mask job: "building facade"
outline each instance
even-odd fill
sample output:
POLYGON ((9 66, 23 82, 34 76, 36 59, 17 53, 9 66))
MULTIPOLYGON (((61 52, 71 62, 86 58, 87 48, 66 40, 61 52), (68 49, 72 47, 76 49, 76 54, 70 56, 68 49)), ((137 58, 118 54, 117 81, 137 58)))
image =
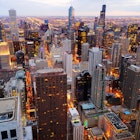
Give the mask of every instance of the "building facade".
POLYGON ((56 140, 60 139, 62 140, 66 140, 67 132, 67 95, 66 97, 67 89, 67 77, 65 73, 64 74, 63 69, 43 69, 37 71, 37 75, 34 77, 35 79, 34 83, 35 93, 36 98, 35 99, 36 104, 37 124, 37 132, 38 140, 56 140))

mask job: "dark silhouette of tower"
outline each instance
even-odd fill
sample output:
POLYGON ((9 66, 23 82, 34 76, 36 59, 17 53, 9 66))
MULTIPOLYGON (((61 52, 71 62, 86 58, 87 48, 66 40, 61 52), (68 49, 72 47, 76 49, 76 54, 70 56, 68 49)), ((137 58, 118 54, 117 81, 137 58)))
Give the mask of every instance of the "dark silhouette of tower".
POLYGON ((76 78, 76 94, 75 92, 77 100, 78 101, 85 101, 89 99, 90 98, 91 84, 91 77, 88 71, 84 70, 86 71, 81 72, 76 78))
POLYGON ((102 5, 102 11, 100 13, 99 26, 102 26, 104 29, 105 25, 105 19, 106 9, 106 5, 102 5))

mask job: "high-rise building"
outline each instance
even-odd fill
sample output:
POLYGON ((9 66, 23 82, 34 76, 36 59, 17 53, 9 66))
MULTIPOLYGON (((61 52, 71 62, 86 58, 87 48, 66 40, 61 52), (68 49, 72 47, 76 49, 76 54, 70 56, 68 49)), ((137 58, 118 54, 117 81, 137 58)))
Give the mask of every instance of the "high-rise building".
POLYGON ((89 43, 90 47, 91 48, 96 46, 96 39, 95 32, 89 32, 87 35, 87 42, 89 43))
POLYGON ((120 62, 121 52, 122 44, 117 42, 115 43, 113 43, 112 51, 111 56, 112 66, 114 67, 118 67, 120 62))
POLYGON ((137 47, 136 58, 136 65, 139 65, 140 67, 140 46, 137 47))
POLYGON ((130 109, 136 109, 138 106, 138 97, 140 94, 140 89, 139 91, 140 87, 140 67, 133 65, 132 65, 128 67, 127 70, 126 76, 124 77, 123 86, 124 102, 125 105, 130 109))
MULTIPOLYGON (((23 129, 21 123, 22 125, 21 118, 21 103, 20 98, 16 97, 11 97, 7 98, 1 98, 0 101, 0 119, 1 117, 0 126, 1 126, 0 129, 0 139, 2 140, 6 139, 9 140, 14 139, 18 139, 23 140, 23 129)), ((31 133, 30 135, 32 135, 31 133)))
POLYGON ((126 133, 128 132, 128 128, 121 120, 114 112, 108 112, 110 113, 105 113, 103 119, 103 123, 102 130, 103 130, 105 135, 107 139, 113 140, 115 139, 113 139, 114 135, 126 133))
POLYGON ((88 70, 91 76, 92 76, 97 64, 101 64, 102 60, 102 51, 100 51, 100 49, 96 47, 95 48, 89 49, 89 65, 87 66, 89 66, 88 70))
POLYGON ((138 24, 131 24, 128 26, 127 37, 130 38, 129 51, 134 52, 136 52, 136 50, 138 43, 136 40, 137 38, 138 24))
POLYGON ((67 83, 67 77, 63 70, 64 69, 55 68, 57 69, 45 69, 39 70, 37 71, 35 77, 34 75, 34 79, 35 99, 36 105, 37 123, 37 132, 38 140, 66 140, 67 130, 67 83))
POLYGON ((82 71, 76 78, 76 93, 75 93, 77 101, 79 102, 80 101, 85 101, 89 99, 90 98, 91 84, 91 77, 88 71, 84 70, 86 71, 82 71))
POLYGON ((6 36, 3 24, 0 22, 0 43, 2 41, 6 41, 6 36))
POLYGON ((30 58, 34 57, 35 51, 35 46, 33 41, 28 41, 26 44, 27 48, 26 46, 26 53, 28 54, 29 58, 30 58))
POLYGON ((63 67, 67 75, 67 76, 72 77, 72 54, 67 52, 64 53, 64 58, 63 63, 64 61, 63 66, 63 67))
POLYGON ((103 35, 103 44, 104 48, 105 48, 108 49, 106 48, 111 48, 113 44, 114 40, 114 34, 113 30, 109 29, 110 30, 105 31, 103 35))
POLYGON ((104 29, 105 25, 105 17, 106 9, 106 5, 102 5, 102 11, 100 13, 99 26, 102 26, 104 29))
POLYGON ((72 26, 74 22, 74 17, 75 19, 74 15, 75 17, 74 9, 71 5, 69 9, 68 22, 68 28, 70 32, 72 26))
POLYGON ((92 84, 91 88, 92 86, 91 93, 91 99, 96 107, 98 109, 103 110, 104 106, 105 90, 105 75, 106 73, 105 66, 101 64, 97 64, 92 78, 92 84))
POLYGON ((103 41, 103 36, 104 30, 103 32, 103 27, 99 26, 98 26, 95 31, 96 39, 96 46, 98 47, 102 47, 103 41))
POLYGON ((125 55, 128 54, 129 45, 130 41, 130 39, 125 37, 126 36, 122 36, 121 38, 120 36, 120 43, 122 44, 121 53, 121 54, 125 55))
POLYGON ((69 115, 68 120, 69 118, 68 123, 68 129, 69 127, 68 138, 70 140, 83 140, 84 138, 84 126, 82 126, 82 122, 81 122, 79 114, 76 108, 70 108, 69 111, 69 115))
POLYGON ((71 53, 72 48, 71 47, 72 43, 71 45, 71 40, 67 39, 66 39, 62 41, 63 50, 64 52, 68 52, 71 53))
POLYGON ((81 55, 82 48, 81 50, 82 44, 87 42, 87 36, 88 28, 84 27, 84 25, 81 27, 80 28, 78 31, 78 39, 77 37, 78 43, 78 49, 77 53, 80 57, 81 55))
POLYGON ((0 42, 0 69, 3 69, 11 67, 10 66, 10 53, 9 46, 7 42, 0 42))
POLYGON ((89 47, 89 43, 83 43, 81 49, 81 61, 88 61, 88 55, 89 47))
POLYGON ((136 123, 135 132, 135 137, 136 139, 134 140, 139 140, 140 138, 140 112, 139 110, 138 115, 136 123))
POLYGON ((94 30, 95 32, 97 25, 98 27, 98 17, 95 17, 94 24, 94 30))
POLYGON ((10 9, 9 12, 10 22, 11 32, 13 41, 18 41, 19 40, 18 29, 17 19, 16 14, 16 10, 12 9, 10 9))

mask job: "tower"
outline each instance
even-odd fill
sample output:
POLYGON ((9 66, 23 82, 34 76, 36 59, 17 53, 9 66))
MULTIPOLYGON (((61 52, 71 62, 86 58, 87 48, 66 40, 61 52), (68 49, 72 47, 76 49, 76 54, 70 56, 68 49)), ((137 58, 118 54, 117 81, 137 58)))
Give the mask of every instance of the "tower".
POLYGON ((3 41, 3 42, 6 41, 6 37, 4 27, 2 23, 0 21, 0 42, 3 41))
POLYGON ((67 74, 67 76, 72 77, 72 54, 67 52, 64 52, 64 61, 63 59, 64 63, 63 62, 64 65, 63 66, 65 71, 67 74))
POLYGON ((139 91, 140 87, 140 67, 133 65, 129 66, 127 69, 126 76, 124 77, 123 86, 124 102, 125 105, 130 109, 136 109, 138 105, 138 96, 140 93, 140 89, 139 91))
POLYGON ((136 123, 135 132, 135 136, 136 140, 139 140, 140 138, 140 110, 138 113, 138 117, 136 123))
POLYGON ((74 22, 74 15, 75 17, 74 9, 71 5, 69 9, 68 22, 68 28, 70 32, 72 26, 74 22))
POLYGON ((103 27, 104 29, 105 25, 105 17, 106 9, 106 5, 102 5, 102 11, 100 13, 99 26, 103 27))
POLYGON ((120 62, 121 51, 122 45, 121 43, 115 42, 117 43, 113 43, 113 45, 111 55, 112 66, 114 67, 118 67, 120 62))
POLYGON ((35 100, 36 104, 37 124, 37 132, 38 140, 62 140, 66 140, 67 130, 67 95, 66 97, 67 89, 67 77, 63 70, 64 69, 55 68, 57 69, 42 69, 37 71, 35 76, 34 77, 34 82, 35 96, 36 96, 35 100))
POLYGON ((9 44, 6 42, 0 42, 0 69, 9 69, 10 67, 10 55, 9 44))
POLYGON ((140 46, 137 47, 136 58, 136 65, 139 65, 140 67, 140 46))
POLYGON ((82 44, 81 53, 81 61, 88 61, 88 53, 89 47, 89 43, 84 43, 82 44))
POLYGON ((96 67, 96 65, 101 63, 102 61, 102 51, 98 50, 100 49, 96 47, 95 48, 89 49, 89 65, 88 70, 91 76, 92 76, 96 67))
POLYGON ((88 71, 84 70, 86 71, 82 71, 76 78, 76 93, 75 93, 77 101, 86 101, 90 98, 91 84, 91 77, 88 71))
POLYGON ((19 39, 18 30, 17 19, 16 14, 16 10, 12 9, 10 9, 9 12, 10 22, 11 32, 13 41, 18 41, 19 39))
POLYGON ((92 80, 92 84, 91 88, 92 86, 91 93, 91 99, 96 107, 99 109, 103 110, 104 104, 103 106, 105 94, 104 91, 105 93, 105 75, 106 73, 105 66, 101 64, 97 64, 99 65, 96 65, 96 68, 93 75, 92 80))

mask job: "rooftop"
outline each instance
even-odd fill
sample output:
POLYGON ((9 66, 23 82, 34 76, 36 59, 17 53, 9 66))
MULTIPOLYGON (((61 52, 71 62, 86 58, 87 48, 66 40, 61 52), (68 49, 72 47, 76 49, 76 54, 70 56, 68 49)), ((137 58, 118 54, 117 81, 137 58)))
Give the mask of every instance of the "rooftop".
POLYGON ((94 109, 95 109, 95 107, 93 103, 89 102, 90 103, 82 103, 81 106, 83 110, 94 109))
POLYGON ((57 72, 61 73, 65 71, 61 68, 49 69, 50 68, 46 69, 40 69, 35 72, 39 74, 48 73, 52 73, 57 72))
POLYGON ((73 126, 74 127, 78 126, 82 126, 82 124, 80 120, 81 119, 74 119, 76 120, 72 120, 71 122, 73 126))
POLYGON ((72 117, 75 116, 79 116, 79 114, 76 108, 70 108, 69 111, 72 117))
POLYGON ((114 135, 115 139, 118 140, 124 140, 125 139, 126 140, 126 138, 129 139, 129 138, 133 138, 132 134, 129 132, 125 132, 121 133, 114 135))
POLYGON ((128 128, 127 127, 115 113, 111 112, 110 113, 106 113, 105 115, 114 127, 118 130, 127 130, 128 128))
POLYGON ((7 121, 11 120, 15 115, 14 113, 15 113, 17 101, 17 98, 13 97, 15 98, 1 98, 0 101, 0 122, 7 121))
POLYGON ((128 68, 136 72, 140 72, 140 66, 132 65, 128 68))
POLYGON ((92 134, 96 136, 102 135, 103 133, 103 132, 100 128, 96 127, 90 129, 92 134))

